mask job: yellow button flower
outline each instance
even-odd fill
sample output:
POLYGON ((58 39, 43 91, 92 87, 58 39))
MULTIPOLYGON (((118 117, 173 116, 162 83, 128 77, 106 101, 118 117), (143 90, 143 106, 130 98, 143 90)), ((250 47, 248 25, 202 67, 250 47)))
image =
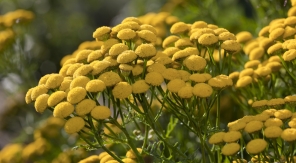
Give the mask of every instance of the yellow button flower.
POLYGON ((104 82, 107 87, 113 86, 121 81, 121 79, 119 75, 117 73, 110 71, 111 72, 106 72, 100 75, 98 79, 104 82))
POLYGON ((250 154, 258 154, 262 152, 266 149, 267 145, 267 142, 265 140, 261 139, 254 139, 249 142, 248 143, 246 147, 246 151, 250 154))
POLYGON ((79 76, 74 79, 72 81, 70 85, 70 90, 76 87, 80 87, 85 88, 86 84, 91 80, 87 77, 85 76, 79 76))
POLYGON ((221 153, 226 156, 231 156, 237 154, 237 153, 240 149, 240 145, 237 143, 229 143, 225 145, 222 147, 221 153))
POLYGON ((112 90, 112 93, 115 98, 121 99, 128 98, 132 93, 132 86, 130 85, 126 82, 120 82, 116 84, 112 90))
POLYGON ((132 83, 132 92, 136 94, 143 93, 145 93, 150 88, 149 85, 144 81, 146 80, 140 80, 136 81, 133 85, 132 83))
POLYGON ((118 55, 117 60, 118 63, 128 63, 132 62, 137 58, 137 54, 132 50, 126 50, 124 51, 120 54, 118 55))
POLYGON ((91 92, 101 92, 106 89, 106 85, 105 84, 102 80, 96 79, 89 81, 86 85, 86 91, 91 92))
POLYGON ((83 118, 79 117, 73 117, 68 120, 67 121, 64 126, 65 131, 69 134, 73 134, 79 132, 85 125, 85 120, 84 122, 83 118))
POLYGON ((98 120, 101 120, 109 118, 111 116, 111 112, 109 108, 105 106, 96 106, 96 107, 92 109, 91 114, 92 117, 98 120))
POLYGON ((76 87, 72 89, 68 92, 67 97, 67 101, 71 103, 71 104, 75 104, 79 102, 85 98, 86 94, 86 90, 82 87, 76 87))
POLYGON ((62 102, 55 106, 53 113, 53 116, 57 118, 64 118, 70 115, 74 112, 74 107, 71 103, 64 101, 66 102, 62 102))
POLYGON ((33 88, 31 94, 31 100, 34 101, 38 98, 37 97, 43 94, 46 94, 48 91, 47 87, 45 86, 47 85, 42 84, 40 85, 39 85, 33 88))
POLYGON ((96 106, 96 102, 93 100, 89 99, 85 99, 83 100, 77 104, 75 108, 75 112, 76 112, 78 116, 83 116, 91 112, 92 109, 96 106))
POLYGON ((66 98, 66 93, 63 91, 57 91, 53 93, 49 96, 49 97, 47 102, 48 106, 52 107, 56 105, 64 99, 66 98))
POLYGON ((39 96, 38 96, 34 104, 34 106, 37 112, 42 113, 45 111, 48 106, 47 104, 49 96, 48 94, 43 94, 39 96))
POLYGON ((164 81, 164 79, 162 75, 158 72, 150 72, 146 74, 145 78, 145 82, 154 86, 158 86, 162 84, 164 81))
POLYGON ((143 40, 145 41, 143 42, 154 43, 155 43, 157 39, 157 38, 156 34, 149 30, 142 30, 138 32, 137 31, 137 35, 143 40))
POLYGON ((60 85, 63 81, 64 77, 62 75, 58 74, 52 74, 48 79, 46 82, 45 86, 49 89, 53 89, 59 87, 60 85))
POLYGON ((196 84, 193 88, 193 93, 195 96, 203 98, 211 96, 211 95, 213 91, 212 87, 209 85, 205 83, 200 83, 196 84))

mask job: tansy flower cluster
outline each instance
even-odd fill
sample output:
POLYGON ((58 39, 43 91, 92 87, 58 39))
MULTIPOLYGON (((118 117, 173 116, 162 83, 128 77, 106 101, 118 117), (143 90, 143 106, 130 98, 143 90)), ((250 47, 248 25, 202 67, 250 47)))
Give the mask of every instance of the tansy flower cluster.
POLYGON ((169 13, 150 13, 140 17, 128 17, 122 20, 120 24, 111 27, 105 26, 99 27, 92 33, 95 41, 83 42, 76 51, 61 60, 61 68, 58 73, 44 75, 39 81, 38 85, 28 90, 25 97, 26 103, 33 103, 37 112, 41 113, 50 110, 55 118, 65 119, 64 130, 69 134, 78 134, 87 145, 83 146, 89 150, 96 150, 101 148, 105 151, 98 155, 93 155, 79 162, 145 162, 146 158, 155 161, 176 161, 215 162, 230 161, 243 162, 250 159, 254 162, 269 161, 290 161, 293 157, 295 137, 294 96, 295 91, 292 87, 296 79, 293 70, 295 56, 295 28, 296 18, 290 10, 288 18, 276 19, 261 30, 257 39, 249 32, 245 31, 235 34, 214 24, 209 24, 203 21, 196 21, 191 24, 180 21, 169 13), (221 110, 222 96, 227 93, 231 94, 232 99, 241 107, 237 110, 243 111, 245 116, 235 121, 228 123, 221 121, 221 110), (188 140, 180 140, 180 131, 188 136, 188 140))

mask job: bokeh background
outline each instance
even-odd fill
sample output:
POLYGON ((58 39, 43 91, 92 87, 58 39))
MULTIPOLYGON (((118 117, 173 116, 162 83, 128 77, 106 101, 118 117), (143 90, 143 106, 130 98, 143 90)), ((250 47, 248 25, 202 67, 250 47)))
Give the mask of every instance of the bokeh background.
POLYGON ((282 0, 268 0, 264 1, 250 0, 140 0, 89 0, 85 1, 77 0, 0 0, 0 15, 19 9, 23 9, 28 10, 34 13, 34 19, 29 23, 21 27, 18 32, 20 38, 15 40, 16 45, 14 45, 13 50, 4 58, 0 55, 0 149, 9 143, 16 142, 29 142, 33 139, 34 129, 37 128, 50 113, 39 114, 34 110, 34 106, 25 104, 24 97, 27 90, 37 84, 38 80, 46 74, 59 72, 60 66, 60 60, 66 55, 70 54, 75 51, 82 42, 87 41, 93 41, 92 34, 97 27, 104 26, 113 26, 121 22, 123 18, 130 16, 138 17, 153 12, 168 12, 177 17, 183 22, 190 23, 201 20, 211 24, 215 24, 226 29, 235 34, 241 31, 250 31, 255 37, 261 28, 269 23, 272 19, 286 17, 287 10, 291 7, 290 1, 282 0))

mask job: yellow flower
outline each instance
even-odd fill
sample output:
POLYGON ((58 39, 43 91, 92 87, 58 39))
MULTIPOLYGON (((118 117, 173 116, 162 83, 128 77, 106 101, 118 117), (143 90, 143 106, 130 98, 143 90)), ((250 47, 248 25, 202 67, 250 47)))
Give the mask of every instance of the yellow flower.
POLYGON ((195 55, 191 55, 187 57, 183 62, 184 65, 190 70, 195 71, 199 71, 203 70, 206 66, 207 65, 207 61, 203 58, 199 56, 195 55))
POLYGON ((154 86, 158 86, 162 84, 164 80, 163 76, 158 72, 150 72, 146 74, 145 78, 145 82, 154 86))
POLYGON ((70 83, 71 85, 72 80, 68 79, 66 80, 64 79, 59 88, 60 91, 65 91, 70 88, 70 83))
POLYGON ((166 56, 162 56, 158 57, 156 60, 155 58, 155 63, 159 63, 165 65, 171 64, 173 61, 170 57, 166 56))
POLYGON ((267 37, 269 35, 269 31, 270 27, 269 25, 264 27, 259 31, 259 35, 258 33, 259 36, 263 36, 267 37))
POLYGON ((89 65, 84 65, 82 66, 77 69, 76 70, 73 75, 74 79, 75 78, 79 76, 86 76, 93 70, 93 66, 89 65))
POLYGON ((236 52, 240 50, 241 50, 241 46, 237 41, 233 40, 228 40, 224 41, 221 45, 221 48, 225 50, 225 51, 232 52, 236 52))
POLYGON ((205 83, 200 83, 196 84, 193 88, 193 93, 195 96, 203 98, 211 96, 211 95, 213 91, 212 87, 209 85, 205 83))
POLYGON ((265 108, 263 107, 267 106, 267 104, 268 100, 259 100, 252 103, 252 105, 253 108, 265 108))
POLYGON ((269 67, 261 67, 257 68, 254 72, 254 74, 255 74, 261 77, 266 77, 266 76, 271 74, 272 71, 271 70, 269 67))
POLYGON ((290 118, 292 116, 292 112, 290 110, 286 109, 280 109, 282 110, 277 110, 274 114, 275 117, 283 120, 286 119, 290 118))
POLYGON ((76 87, 80 87, 85 88, 86 84, 91 80, 87 77, 85 76, 79 76, 74 79, 72 81, 70 85, 70 90, 76 87))
POLYGON ((38 96, 34 104, 34 106, 37 112, 42 113, 45 111, 48 106, 47 104, 49 96, 48 94, 43 94, 39 96, 38 96))
POLYGON ((244 129, 246 125, 246 122, 240 121, 241 120, 236 120, 236 121, 228 123, 228 125, 227 125, 229 129, 229 131, 238 131, 244 129))
POLYGON ((49 96, 49 97, 47 102, 48 106, 52 107, 56 105, 64 99, 65 99, 66 95, 67 94, 63 91, 57 91, 53 93, 49 96))
POLYGON ((190 75, 189 78, 190 80, 198 83, 203 83, 207 81, 208 80, 204 74, 195 73, 195 74, 190 75))
POLYGON ((191 98, 193 95, 193 87, 189 86, 185 86, 181 88, 180 88, 178 92, 178 96, 182 98, 191 98))
POLYGON ((166 69, 166 68, 163 64, 157 63, 153 63, 152 65, 148 66, 147 71, 150 72, 158 72, 162 74, 166 69))
POLYGON ((218 35, 218 40, 224 41, 227 40, 236 40, 237 39, 235 35, 233 33, 227 32, 223 32, 218 35))
POLYGON ((93 51, 88 55, 87 62, 90 63, 93 61, 101 59, 103 56, 103 55, 100 50, 95 50, 93 51))
POLYGON ((111 39, 106 40, 101 47, 101 51, 103 55, 104 54, 115 44, 119 43, 118 39, 113 38, 109 38, 111 39))
POLYGON ((226 133, 222 131, 220 132, 214 133, 209 139, 209 143, 212 144, 218 144, 223 142, 223 137, 225 134, 226 133))
POLYGON ((170 81, 169 81, 167 85, 167 89, 171 92, 176 93, 178 93, 179 90, 187 84, 184 83, 186 82, 180 79, 174 79, 170 81))
POLYGON ((68 120, 67 121, 64 126, 65 131, 69 134, 73 134, 79 132, 85 125, 85 120, 84 122, 83 118, 79 117, 73 117, 68 120))
POLYGON ((275 40, 280 39, 280 38, 283 34, 285 30, 283 30, 285 29, 280 27, 275 29, 274 29, 270 32, 269 37, 270 39, 275 40))
POLYGON ((38 98, 37 97, 43 94, 46 94, 48 91, 47 87, 43 84, 39 85, 33 88, 30 94, 31 96, 31 100, 34 101, 38 98))
POLYGON ((251 40, 252 40, 253 37, 251 33, 247 31, 243 31, 241 32, 240 32, 236 34, 237 42, 241 43, 245 43, 251 40))
POLYGON ((218 37, 211 33, 204 33, 206 34, 202 34, 198 39, 198 43, 202 45, 207 46, 212 45, 218 42, 218 37))
POLYGON ((98 106, 94 107, 91 111, 91 116, 96 119, 99 120, 101 120, 109 118, 111 116, 111 112, 109 108, 105 106, 98 106))
POLYGON ((253 79, 249 76, 244 76, 240 78, 239 78, 236 84, 236 87, 239 88, 245 87, 250 84, 251 84, 253 79))
POLYGON ((284 25, 288 26, 292 26, 296 24, 296 16, 289 16, 285 19, 284 24, 284 25))
POLYGON ((217 89, 221 89, 226 87, 227 86, 225 81, 224 81, 220 78, 215 77, 210 79, 209 78, 208 84, 212 87, 217 89))
POLYGON ((53 112, 53 116, 57 118, 64 118, 72 114, 74 110, 74 106, 70 103, 66 101, 65 102, 61 102, 57 105, 55 107, 53 112))
POLYGON ((51 75, 52 74, 47 74, 43 76, 42 76, 39 81, 38 84, 38 85, 45 84, 46 84, 46 82, 51 75))
POLYGON ((270 118, 270 115, 264 113, 260 113, 260 114, 255 115, 254 120, 265 122, 266 120, 270 118))
POLYGON ((111 66, 111 63, 107 61, 103 61, 105 60, 101 61, 95 61, 91 63, 93 64, 91 64, 93 67, 92 75, 96 75, 101 73, 109 67, 111 66))
POLYGON ((246 131, 248 133, 253 133, 262 129, 263 127, 263 122, 255 120, 254 121, 250 121, 249 124, 248 122, 244 129, 244 131, 246 131))
POLYGON ((102 26, 102 27, 97 28, 95 32, 93 32, 93 38, 97 38, 95 39, 102 41, 106 40, 110 37, 109 35, 111 31, 111 28, 106 26, 102 26))
POLYGON ((179 51, 181 50, 175 47, 167 47, 167 48, 163 50, 163 54, 164 53, 169 57, 173 56, 173 54, 174 54, 178 51, 179 51))
POLYGON ((189 38, 182 38, 178 39, 175 43, 175 47, 179 48, 180 49, 184 49, 188 47, 192 47, 193 45, 193 44, 190 40, 189 38))
MULTIPOLYGON (((59 71, 59 75, 60 74, 65 77, 66 75, 67 77, 67 72, 68 68, 73 64, 65 64, 67 65, 63 65, 59 71)), ((50 75, 48 73, 48 75, 44 82, 42 83, 45 84, 46 82, 46 81, 50 75)))
POLYGON ((104 82, 107 87, 110 87, 115 85, 121 81, 121 79, 119 75, 117 73, 110 71, 111 72, 106 72, 100 75, 98 79, 99 79, 104 82))
POLYGON ((132 92, 136 94, 143 93, 145 93, 150 88, 149 85, 144 81, 146 80, 140 80, 136 81, 133 85, 132 83, 132 92))
POLYGON ((117 43, 119 44, 115 44, 110 48, 109 53, 110 56, 117 56, 121 53, 127 50, 128 50, 129 47, 126 45, 122 43, 117 43))
POLYGON ((258 60, 249 60, 251 61, 247 61, 244 65, 244 68, 248 70, 249 68, 256 69, 261 62, 258 60))
POLYGON ((180 34, 188 32, 190 29, 190 28, 186 23, 182 22, 178 22, 174 24, 173 24, 170 29, 170 32, 173 34, 180 34))
POLYGON ((181 77, 178 71, 179 70, 177 70, 173 68, 169 68, 167 69, 166 69, 161 73, 164 78, 164 79, 171 80, 176 79, 180 79, 181 77))
POLYGON ((28 104, 32 102, 31 94, 34 88, 30 88, 26 93, 25 98, 26 103, 28 104))
POLYGON ((67 101, 71 103, 72 104, 76 104, 85 98, 86 94, 86 90, 82 87, 76 87, 72 89, 68 92, 67 97, 67 101))
POLYGON ((76 112, 78 116, 83 116, 91 112, 91 111, 96 105, 96 101, 89 99, 85 99, 83 100, 77 104, 75 108, 75 112, 76 112))
POLYGON ((173 56, 172 59, 174 61, 181 61, 187 57, 191 55, 189 52, 184 49, 184 50, 177 51, 173 56))
POLYGON ((157 35, 157 31, 156 28, 151 25, 147 24, 143 24, 141 25, 140 26, 140 30, 148 30, 155 34, 156 35, 157 35))
POLYGON ((96 80, 91 80, 87 83, 85 87, 86 89, 86 91, 91 92, 102 92, 106 87, 105 83, 102 81, 98 79, 94 79, 96 80))
POLYGON ((137 76, 141 74, 142 74, 143 70, 143 66, 140 65, 138 64, 134 66, 132 70, 132 72, 133 76, 137 76))
POLYGON ((286 26, 284 30, 285 30, 282 37, 284 38, 282 39, 286 39, 294 36, 296 32, 296 29, 292 27, 288 26, 286 26))
POLYGON ((200 28, 206 28, 207 27, 207 23, 203 21, 196 21, 192 24, 191 29, 200 28))
POLYGON ((93 53, 93 50, 89 50, 85 49, 80 51, 79 51, 76 56, 75 58, 77 63, 79 62, 83 62, 87 60, 88 56, 92 51, 93 53))
POLYGON ((20 157, 22 154, 23 148, 24 148, 22 144, 18 143, 14 143, 12 144, 8 144, 3 147, 0 152, 0 161, 4 163, 21 162, 21 157, 20 157))
POLYGON ((53 89, 59 87, 60 85, 63 81, 64 77, 62 75, 58 74, 52 74, 48 79, 46 82, 45 86, 49 89, 53 89))
POLYGON ((281 138, 286 141, 291 142, 295 141, 296 139, 296 129, 294 128, 286 128, 281 134, 281 138))
POLYGON ((289 95, 291 96, 286 96, 284 99, 285 103, 295 103, 296 101, 296 96, 294 95, 289 95))
POLYGON ((218 28, 213 30, 215 35, 218 35, 224 32, 230 32, 226 29, 224 28, 218 28))
POLYGON ((264 136, 267 138, 271 138, 271 139, 280 137, 283 130, 278 126, 268 126, 270 127, 266 127, 264 130, 264 136))
MULTIPOLYGON (((133 159, 129 158, 124 158, 121 160, 125 163, 137 163, 137 161, 133 159)), ((109 163, 109 162, 108 161, 108 163, 109 163)))
POLYGON ((137 35, 146 42, 151 43, 155 43, 157 39, 157 38, 156 34, 149 30, 142 30, 138 32, 137 31, 137 35))
POLYGON ((126 20, 128 21, 123 20, 125 21, 121 23, 124 24, 126 24, 131 26, 130 30, 131 29, 136 31, 137 30, 139 30, 140 26, 141 23, 138 21, 134 21, 126 20))
POLYGON ((246 147, 247 152, 250 154, 258 154, 262 152, 266 149, 267 145, 267 142, 265 140, 261 139, 254 139, 249 142, 248 143, 246 147))
POLYGON ((122 40, 130 40, 136 37, 136 32, 134 30, 130 29, 123 29, 121 30, 117 33, 117 37, 122 40))
MULTIPOLYGON (((190 31, 190 40, 193 41, 198 41, 198 39, 199 39, 201 35, 206 34, 215 34, 214 30, 209 28, 196 28, 190 31)), ((217 40, 218 42, 218 37, 217 40)))
POLYGON ((136 48, 135 53, 141 58, 149 58, 155 56, 157 51, 156 52, 156 48, 151 44, 142 44, 140 45, 136 48))
MULTIPOLYGON (((136 155, 132 149, 131 149, 126 152, 126 156, 127 158, 136 159, 137 158, 136 155)), ((137 150, 141 155, 142 151, 142 148, 137 148, 137 150)))
POLYGON ((275 98, 270 100, 267 102, 267 104, 270 108, 271 107, 281 108, 285 103, 284 99, 280 98, 275 98))
POLYGON ((124 51, 120 54, 118 55, 117 60, 118 63, 129 63, 133 61, 137 58, 137 54, 132 50, 127 50, 125 51, 124 51))
POLYGON ((273 45, 268 48, 267 53, 270 55, 274 55, 281 52, 282 50, 282 43, 279 42, 273 45))
POLYGON ((178 71, 180 75, 182 80, 186 82, 187 81, 189 80, 191 75, 188 71, 184 70, 178 70, 178 71))
POLYGON ((70 64, 70 65, 67 70, 66 75, 69 76, 73 76, 73 75, 77 69, 83 65, 82 63, 73 63, 75 64, 70 64))
POLYGON ((130 85, 126 82, 120 82, 116 84, 112 90, 112 95, 113 93, 114 98, 122 99, 127 98, 132 94, 132 86, 130 85))
POLYGON ((284 53, 282 57, 283 57, 284 61, 288 61, 287 62, 294 60, 296 57, 296 49, 290 49, 284 53))
POLYGON ((221 153, 226 156, 231 156, 236 154, 240 149, 240 145, 237 143, 229 143, 225 145, 222 147, 221 153))
POLYGON ((283 124, 282 120, 278 118, 271 118, 267 119, 264 123, 265 128, 266 127, 275 126, 281 127, 283 124))
POLYGON ((217 78, 221 80, 225 83, 226 86, 232 86, 233 85, 233 81, 232 80, 229 76, 222 74, 219 75, 214 78, 217 78))
POLYGON ((237 141, 242 137, 241 132, 237 131, 229 131, 225 133, 223 137, 223 141, 227 143, 235 142, 237 141))

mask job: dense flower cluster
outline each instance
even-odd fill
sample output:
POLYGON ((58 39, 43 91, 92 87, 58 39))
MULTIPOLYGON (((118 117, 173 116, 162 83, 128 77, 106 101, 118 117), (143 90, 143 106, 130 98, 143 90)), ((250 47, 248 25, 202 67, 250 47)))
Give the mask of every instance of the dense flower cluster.
POLYGON ((209 24, 203 21, 197 21, 191 24, 180 21, 168 13, 148 14, 141 17, 127 17, 119 24, 113 27, 103 26, 96 29, 93 33, 94 41, 82 43, 74 53, 64 57, 61 61, 62 66, 59 73, 45 75, 39 81, 38 85, 28 90, 25 99, 28 104, 33 102, 37 112, 42 113, 48 110, 52 111, 54 117, 66 120, 64 130, 69 134, 77 134, 87 143, 86 148, 90 150, 102 148, 105 152, 85 158, 79 162, 143 162, 147 159, 171 161, 191 160, 205 162, 221 162, 223 154, 226 161, 236 161, 243 162, 250 158, 253 162, 270 161, 290 161, 293 157, 296 133, 295 129, 296 123, 294 113, 295 100, 293 95, 295 91, 289 88, 295 84, 296 78, 293 69, 296 57, 295 36, 296 32, 295 28, 296 20, 291 7, 287 18, 276 19, 260 31, 258 38, 253 38, 252 34, 246 31, 235 34, 214 24, 209 24), (221 106, 223 102, 221 98, 224 93, 230 93, 246 115, 240 119, 228 123, 227 128, 222 128, 225 123, 221 121, 221 106), (181 126, 180 130, 189 133, 187 143, 181 144, 174 129, 181 126), (108 147, 122 145, 126 156, 120 156, 119 152, 113 151, 108 147), (285 92, 276 90, 284 86, 288 88, 285 92), (199 148, 193 147, 188 148, 188 143, 199 148), (244 157, 245 151, 249 155, 244 157))

